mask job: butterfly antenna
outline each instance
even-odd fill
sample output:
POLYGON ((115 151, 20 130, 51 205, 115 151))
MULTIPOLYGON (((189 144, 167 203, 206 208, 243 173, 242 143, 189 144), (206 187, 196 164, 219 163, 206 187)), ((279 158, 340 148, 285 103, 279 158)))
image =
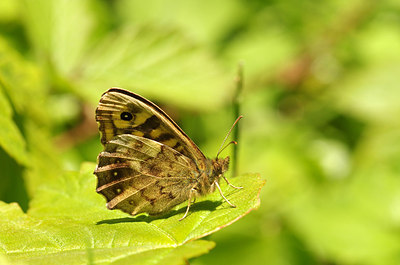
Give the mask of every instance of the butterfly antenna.
POLYGON ((236 141, 232 141, 230 142, 224 146, 224 147, 220 149, 219 153, 217 155, 217 159, 219 154, 220 153, 224 150, 231 144, 235 144, 236 146, 237 142, 236 141))
POLYGON ((234 141, 229 142, 225 147, 224 145, 227 139, 235 126, 242 117, 243 119, 243 117, 241 114, 235 121, 230 129, 228 133, 224 139, 222 143, 216 156, 217 159, 219 155, 226 147, 227 147, 231 144, 233 143, 234 144, 238 144, 236 143, 238 142, 234 141))

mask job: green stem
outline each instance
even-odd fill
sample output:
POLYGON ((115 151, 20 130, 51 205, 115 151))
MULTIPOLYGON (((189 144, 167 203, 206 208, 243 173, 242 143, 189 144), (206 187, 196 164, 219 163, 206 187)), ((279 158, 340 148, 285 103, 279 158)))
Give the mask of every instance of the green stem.
MULTIPOLYGON (((235 82, 236 82, 236 87, 235 94, 233 99, 234 119, 238 118, 240 115, 240 104, 241 98, 240 98, 243 88, 243 64, 239 62, 238 69, 238 70, 235 82)), ((232 175, 236 177, 238 170, 238 159, 237 161, 238 153, 238 146, 236 143, 233 148, 232 158, 233 162, 232 167, 232 175)), ((240 124, 237 124, 233 132, 233 139, 238 142, 240 134, 239 125, 240 124)))

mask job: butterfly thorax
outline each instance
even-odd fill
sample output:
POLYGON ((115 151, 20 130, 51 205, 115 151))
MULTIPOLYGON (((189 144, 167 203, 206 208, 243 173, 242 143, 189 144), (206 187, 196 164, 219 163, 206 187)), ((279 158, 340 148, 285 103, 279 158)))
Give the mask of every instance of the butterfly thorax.
POLYGON ((195 188, 199 194, 199 195, 203 196, 207 194, 212 193, 215 189, 215 181, 219 182, 220 177, 228 170, 229 164, 229 157, 227 157, 223 159, 215 158, 217 159, 207 159, 207 167, 208 169, 200 176, 200 180, 197 187, 195 188))

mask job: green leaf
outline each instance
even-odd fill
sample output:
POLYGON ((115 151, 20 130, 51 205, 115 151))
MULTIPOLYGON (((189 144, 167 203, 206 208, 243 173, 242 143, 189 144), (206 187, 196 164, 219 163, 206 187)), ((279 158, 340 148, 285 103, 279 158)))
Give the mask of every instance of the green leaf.
POLYGON ((162 265, 177 264, 185 264, 184 260, 201 255, 206 253, 215 246, 214 242, 203 240, 198 240, 196 241, 192 241, 177 247, 162 248, 143 252, 142 253, 129 255, 114 262, 111 264, 158 264, 162 265))
POLYGON ((150 24, 173 25, 185 31, 190 37, 204 42, 211 43, 219 39, 221 35, 225 34, 229 31, 232 24, 239 18, 241 19, 246 11, 247 5, 239 1, 222 0, 218 1, 207 0, 199 1, 194 1, 176 0, 172 2, 159 0, 139 1, 122 0, 115 3, 118 11, 123 20, 133 24, 150 24), (175 12, 165 12, 165 10, 172 10, 175 12))
POLYGON ((231 44, 224 52, 228 60, 229 64, 235 65, 240 61, 244 63, 246 74, 246 79, 251 80, 261 75, 265 76, 266 78, 274 75, 277 68, 278 68, 294 55, 295 51, 295 45, 280 27, 275 27, 265 28, 264 25, 256 25, 249 31, 235 40, 231 44), (269 54, 262 60, 259 59, 260 55, 267 51, 275 51, 269 54))
POLYGON ((31 41, 35 47, 40 59, 47 59, 60 73, 67 73, 72 70, 81 58, 90 41, 90 35, 93 31, 94 19, 94 12, 89 11, 94 1, 89 0, 75 1, 51 1, 47 0, 29 1, 22 1, 24 8, 22 14, 25 20, 26 30, 31 41))
POLYGON ((0 129, 0 146, 13 158, 20 164, 24 165, 28 165, 28 155, 26 146, 26 142, 20 130, 24 131, 24 121, 29 120, 40 121, 41 124, 45 120, 44 107, 42 102, 43 98, 43 91, 40 86, 40 80, 37 68, 22 58, 12 46, 4 39, 0 35, 0 129))
POLYGON ((388 124, 398 126, 399 122, 397 115, 400 111, 400 105, 397 103, 400 96, 400 90, 398 89, 396 77, 400 75, 400 65, 397 63, 381 66, 373 67, 350 77, 337 85, 336 88, 342 88, 333 90, 333 96, 338 107, 365 121, 374 123, 380 126, 388 124))
POLYGON ((45 99, 47 90, 44 85, 41 73, 38 67, 22 57, 14 47, 5 39, 0 36, 0 81, 5 93, 10 101, 13 108, 17 114, 21 116, 26 116, 41 124, 46 124, 46 105, 42 103, 45 99))
POLYGON ((213 53, 202 48, 191 40, 177 27, 130 25, 123 25, 118 30, 110 31, 104 35, 96 35, 94 42, 91 38, 104 20, 94 7, 101 4, 91 0, 77 1, 59 1, 39 0, 34 2, 24 1, 24 14, 28 33, 41 59, 45 58, 49 68, 49 73, 59 85, 74 89, 74 93, 93 102, 98 102, 98 96, 108 88, 117 86, 132 90, 145 96, 179 105, 186 108, 205 110, 219 107, 231 98, 226 96, 232 92, 233 84, 233 77, 215 57, 213 53))
POLYGON ((232 208, 224 202, 217 192, 197 200, 191 207, 189 215, 184 220, 179 221, 185 211, 187 204, 183 203, 164 216, 158 217, 151 217, 143 214, 133 217, 122 212, 106 210, 105 200, 95 192, 95 178, 92 173, 94 168, 94 164, 86 164, 79 173, 71 172, 39 188, 31 203, 28 213, 24 214, 16 204, 0 204, 1 219, 0 224, 0 252, 15 260, 33 264, 56 263, 62 262, 68 264, 86 264, 90 260, 93 264, 114 262, 118 264, 183 264, 183 260, 206 253, 214 246, 214 242, 204 241, 193 241, 218 230, 234 222, 259 206, 259 193, 264 182, 258 175, 245 175, 232 179, 233 185, 241 185, 244 189, 237 190, 222 184, 225 195, 231 202, 237 204, 237 208, 232 208))
POLYGON ((27 263, 17 262, 13 261, 12 263, 9 259, 9 258, 6 257, 6 255, 0 254, 0 264, 3 265, 23 265, 27 263))
MULTIPOLYGON (((9 0, 2 0, 4 1, 0 1, 0 21, 3 22, 8 22, 13 20, 17 18, 18 16, 18 3, 17 1, 9 0)), ((2 265, 3 263, 0 262, 2 265)))
POLYGON ((111 87, 122 87, 156 100, 161 100, 190 109, 208 110, 219 107, 229 99, 228 95, 232 92, 233 84, 233 75, 227 73, 213 55, 190 41, 179 30, 161 27, 143 26, 126 26, 117 31, 112 32, 97 45, 87 56, 77 70, 79 74, 79 78, 76 83, 76 92, 97 102, 99 94, 111 87))
POLYGON ((1 81, 1 72, 0 75, 0 129, 0 147, 4 149, 8 154, 21 164, 28 164, 28 157, 26 149, 26 144, 24 139, 18 128, 13 120, 12 116, 13 112, 9 102, 5 96, 3 91, 3 87, 1 81))

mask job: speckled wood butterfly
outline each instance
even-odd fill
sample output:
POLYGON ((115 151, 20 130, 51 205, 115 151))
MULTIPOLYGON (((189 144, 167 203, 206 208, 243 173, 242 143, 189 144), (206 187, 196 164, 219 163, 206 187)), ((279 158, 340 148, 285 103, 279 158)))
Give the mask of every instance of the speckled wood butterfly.
POLYGON ((236 207, 227 200, 223 194, 219 185, 219 181, 222 176, 231 187, 238 188, 229 183, 223 174, 227 171, 229 163, 229 157, 222 159, 208 159, 185 133, 167 114, 156 105, 143 97, 126 90, 118 88, 112 88, 103 94, 96 110, 96 117, 101 135, 101 139, 104 149, 98 156, 98 164, 94 172, 98 179, 96 191, 106 197, 108 209, 119 209, 132 215, 147 213, 151 215, 157 215, 165 213, 175 206, 187 200, 188 204, 186 211, 181 220, 187 216, 192 201, 197 196, 205 195, 212 192, 217 188, 224 200, 232 207, 236 207))

